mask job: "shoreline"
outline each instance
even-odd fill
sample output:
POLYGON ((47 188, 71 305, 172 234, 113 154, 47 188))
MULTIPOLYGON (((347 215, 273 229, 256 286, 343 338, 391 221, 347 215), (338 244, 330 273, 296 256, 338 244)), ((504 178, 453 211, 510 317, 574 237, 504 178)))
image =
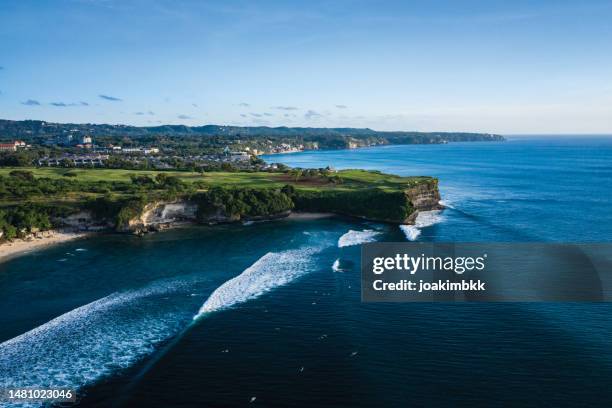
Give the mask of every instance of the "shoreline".
MULTIPOLYGON (((0 244, 0 264, 11 259, 58 244, 78 239, 89 237, 96 233, 95 231, 77 232, 61 230, 52 230, 44 232, 48 235, 37 238, 33 238, 29 240, 18 239, 0 244)), ((332 217, 336 215, 332 213, 324 213, 292 212, 284 217, 269 219, 272 220, 280 219, 303 220, 313 220, 332 217)), ((161 232, 172 229, 182 228, 198 225, 197 223, 190 221, 184 221, 180 222, 173 222, 154 232, 161 232)))
MULTIPOLYGON (((499 140, 476 140, 458 141, 431 143, 381 143, 359 146, 339 148, 321 148, 311 149, 293 150, 281 152, 267 152, 256 155, 258 157, 280 155, 300 153, 322 151, 346 151, 369 148, 392 146, 411 146, 416 145, 420 146, 427 145, 442 145, 452 143, 464 143, 495 142, 503 142, 507 141, 506 136, 498 135, 503 137, 505 139, 499 140)), ((611 136, 603 134, 599 136, 611 136)), ((527 137, 532 135, 522 135, 527 137)), ((513 137, 518 135, 512 135, 513 137)))
MULTIPOLYGON (((85 231, 77 232, 65 230, 50 230, 45 232, 45 235, 27 240, 21 239, 17 239, 0 244, 0 264, 11 259, 58 244, 78 239, 89 237, 102 231, 85 231)), ((339 216, 339 214, 328 212, 297 212, 291 211, 289 214, 278 217, 274 217, 260 220, 247 220, 248 223, 262 221, 285 220, 304 221, 330 218, 339 216)), ((207 225, 205 224, 199 224, 193 221, 179 221, 165 224, 158 229, 145 232, 162 232, 167 230, 198 225, 207 225)), ((141 236, 145 234, 139 234, 132 231, 132 233, 141 236)))
POLYGON ((7 242, 0 244, 0 263, 4 262, 10 259, 41 249, 57 244, 87 237, 93 234, 92 232, 73 232, 52 230, 51 235, 40 238, 34 238, 28 241, 20 239, 17 239, 11 242, 7 242))
POLYGON ((338 215, 333 213, 315 212, 292 212, 285 218, 292 220, 313 220, 333 217, 338 215))

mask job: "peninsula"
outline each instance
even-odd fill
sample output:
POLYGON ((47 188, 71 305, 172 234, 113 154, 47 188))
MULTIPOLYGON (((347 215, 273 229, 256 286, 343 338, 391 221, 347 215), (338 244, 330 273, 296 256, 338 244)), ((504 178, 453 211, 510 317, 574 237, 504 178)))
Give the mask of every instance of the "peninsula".
POLYGON ((78 232, 106 230, 139 234, 167 228, 180 223, 216 224, 280 218, 295 212, 325 212, 377 221, 401 224, 412 224, 418 212, 441 208, 436 178, 427 177, 402 177, 364 170, 301 169, 261 172, 169 172, 108 169, 22 168, 0 168, 0 237, 2 241, 44 239, 45 231, 56 230, 78 232))
POLYGON ((419 211, 440 209, 437 180, 430 177, 400 177, 374 171, 290 168, 284 164, 267 163, 260 158, 261 154, 323 149, 342 149, 391 144, 442 144, 458 142, 492 142, 505 140, 502 136, 487 133, 379 131, 369 129, 343 128, 244 127, 209 125, 201 126, 165 125, 145 127, 104 124, 65 124, 31 120, 18 121, 0 120, 0 255, 10 246, 15 251, 73 238, 87 232, 104 230, 139 234, 167 228, 182 223, 217 224, 280 218, 295 212, 322 212, 398 224, 413 224, 419 211))

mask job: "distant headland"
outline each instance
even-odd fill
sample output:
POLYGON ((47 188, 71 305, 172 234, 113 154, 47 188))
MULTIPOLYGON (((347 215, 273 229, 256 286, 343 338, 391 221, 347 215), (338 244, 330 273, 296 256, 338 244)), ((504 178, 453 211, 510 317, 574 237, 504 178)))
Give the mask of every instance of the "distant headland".
POLYGON ((208 153, 228 147, 232 150, 248 151, 256 155, 306 150, 329 149, 347 149, 370 146, 394 144, 441 144, 455 142, 488 141, 504 141, 504 136, 488 133, 453 132, 380 131, 364 128, 269 127, 265 126, 249 127, 214 125, 193 126, 177 125, 162 125, 143 127, 115 124, 93 124, 55 123, 36 120, 24 120, 20 121, 0 120, 0 140, 4 143, 17 139, 33 145, 60 146, 80 146, 86 149, 96 149, 103 151, 109 147, 152 148, 169 151, 186 151, 202 153, 208 153))

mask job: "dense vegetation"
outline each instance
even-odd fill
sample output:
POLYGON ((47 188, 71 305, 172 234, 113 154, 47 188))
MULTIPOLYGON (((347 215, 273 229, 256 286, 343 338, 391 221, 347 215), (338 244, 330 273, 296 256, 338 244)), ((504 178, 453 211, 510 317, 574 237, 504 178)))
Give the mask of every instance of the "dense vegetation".
POLYGON ((480 138, 484 137, 501 139, 501 136, 481 133, 457 132, 415 132, 393 131, 377 131, 366 128, 321 128, 299 127, 268 127, 264 126, 250 127, 212 125, 196 126, 174 125, 164 125, 147 127, 127 126, 129 125, 55 123, 32 120, 16 121, 0 119, 0 133, 27 140, 38 137, 45 137, 62 135, 74 130, 94 136, 125 136, 138 139, 160 135, 171 136, 206 136, 210 138, 218 137, 222 138, 229 137, 247 138, 254 137, 267 138, 290 137, 329 138, 348 136, 358 138, 380 135, 392 137, 404 137, 438 135, 453 138, 480 138))
POLYGON ((0 209, 0 229, 1 239, 8 240, 18 237, 23 237, 31 232, 50 229, 52 225, 50 218, 51 213, 55 211, 53 208, 44 206, 37 206, 29 204, 27 205, 19 205, 6 209, 0 209))
POLYGON ((402 191, 395 191, 391 192, 373 188, 353 191, 321 190, 316 191, 298 190, 292 196, 296 209, 308 212, 331 212, 375 220, 398 222, 407 218, 413 210, 402 191))
POLYGON ((198 203, 198 219, 203 222, 212 217, 221 214, 232 219, 263 217, 281 213, 291 210, 294 206, 293 200, 282 190, 276 189, 229 188, 219 187, 214 187, 207 191, 199 194, 192 198, 198 203))

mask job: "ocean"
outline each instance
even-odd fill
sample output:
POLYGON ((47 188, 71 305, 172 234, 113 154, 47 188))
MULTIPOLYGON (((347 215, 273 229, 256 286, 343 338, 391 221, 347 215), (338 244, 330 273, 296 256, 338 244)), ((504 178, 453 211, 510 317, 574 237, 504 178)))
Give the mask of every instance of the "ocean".
POLYGON ((612 242, 612 137, 571 136, 509 137, 508 141, 374 147, 342 151, 313 151, 264 157, 268 161, 302 167, 367 168, 402 175, 428 175, 438 177, 446 210, 420 216, 416 225, 407 228, 340 217, 308 220, 282 220, 241 225, 186 227, 140 237, 108 234, 56 246, 0 263, 0 386, 67 386, 79 389, 81 407, 223 407, 246 406, 284 407, 527 406, 609 406, 612 401, 612 306, 604 303, 438 303, 370 304, 360 302, 359 243, 376 241, 499 242, 612 242))

